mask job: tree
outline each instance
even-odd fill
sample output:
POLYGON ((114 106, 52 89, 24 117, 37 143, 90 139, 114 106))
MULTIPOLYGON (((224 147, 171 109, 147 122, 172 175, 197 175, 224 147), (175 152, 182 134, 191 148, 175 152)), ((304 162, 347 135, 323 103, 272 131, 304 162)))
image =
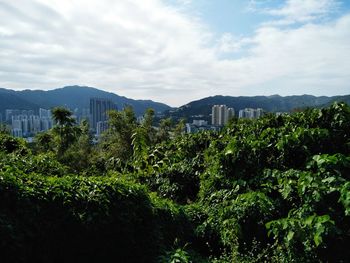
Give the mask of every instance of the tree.
POLYGON ((78 128, 80 130, 79 135, 76 139, 74 143, 73 142, 65 152, 62 158, 63 162, 71 167, 74 172, 81 172, 90 167, 93 151, 93 143, 92 145, 93 138, 90 132, 90 128, 88 120, 83 120, 78 128))
POLYGON ((148 148, 154 143, 156 138, 155 135, 155 130, 153 127, 154 115, 154 111, 152 108, 148 108, 144 114, 144 118, 141 124, 136 127, 132 135, 132 142, 134 159, 137 160, 144 158, 147 158, 148 154, 148 148))
POLYGON ((144 116, 144 120, 141 126, 143 127, 146 133, 147 139, 147 144, 150 145, 155 142, 155 129, 153 128, 154 116, 155 114, 154 109, 150 108, 148 108, 145 113, 144 116))
POLYGON ((68 126, 72 126, 75 122, 75 121, 72 117, 72 112, 69 110, 63 107, 57 107, 52 110, 52 112, 53 118, 57 125, 61 127, 68 126))
POLYGON ((0 134, 10 134, 10 130, 8 126, 2 123, 0 123, 0 134))
POLYGON ((165 118, 167 119, 163 119, 160 121, 159 128, 156 135, 157 139, 157 142, 167 141, 170 137, 170 133, 172 125, 172 119, 170 118, 165 118))
POLYGON ((53 149, 54 143, 54 139, 53 135, 49 132, 43 132, 36 134, 35 139, 36 145, 35 143, 36 149, 40 152, 45 152, 52 151, 53 149))
POLYGON ((79 128, 74 126, 75 122, 75 120, 72 116, 72 112, 69 110, 65 108, 61 107, 57 107, 52 110, 52 112, 53 118, 56 124, 54 128, 53 127, 53 132, 57 137, 57 151, 58 157, 62 156, 69 146, 70 145, 75 142, 79 133, 79 128))
POLYGON ((182 118, 175 127, 174 130, 174 135, 175 137, 179 136, 184 133, 185 125, 185 119, 182 118))
POLYGON ((102 138, 100 148, 104 152, 101 154, 110 159, 117 160, 126 163, 130 159, 133 154, 132 139, 132 135, 136 127, 137 127, 135 114, 131 106, 127 106, 121 111, 117 111, 113 110, 108 113, 109 118, 108 122, 109 124, 109 128, 102 138))

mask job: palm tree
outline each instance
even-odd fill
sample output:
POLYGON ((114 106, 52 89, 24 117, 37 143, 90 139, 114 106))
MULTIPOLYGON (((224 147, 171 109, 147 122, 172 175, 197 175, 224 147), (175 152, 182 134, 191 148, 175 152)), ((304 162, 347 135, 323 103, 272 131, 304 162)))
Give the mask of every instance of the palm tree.
POLYGON ((53 118, 57 125, 62 127, 65 126, 72 126, 74 123, 74 119, 70 116, 72 116, 72 112, 69 110, 63 107, 57 107, 52 110, 52 112, 53 118))
POLYGON ((59 138, 58 153, 59 157, 60 156, 66 151, 70 144, 74 142, 77 138, 78 128, 74 127, 75 121, 73 117, 72 119, 72 112, 69 110, 65 108, 61 107, 57 107, 52 110, 52 112, 53 118, 56 124, 55 128, 54 126, 53 132, 57 134, 59 138))

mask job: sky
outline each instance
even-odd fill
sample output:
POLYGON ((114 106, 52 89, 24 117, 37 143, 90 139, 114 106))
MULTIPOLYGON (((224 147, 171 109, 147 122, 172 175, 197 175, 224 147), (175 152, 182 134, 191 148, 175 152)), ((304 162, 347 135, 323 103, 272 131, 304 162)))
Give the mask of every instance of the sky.
POLYGON ((350 94, 350 0, 155 0, 0 0, 0 87, 18 90, 29 89, 42 89, 47 90, 72 85, 90 86, 135 99, 150 99, 174 106, 181 106, 191 101, 214 95, 247 96, 279 94, 283 96, 307 94, 332 96, 350 94))

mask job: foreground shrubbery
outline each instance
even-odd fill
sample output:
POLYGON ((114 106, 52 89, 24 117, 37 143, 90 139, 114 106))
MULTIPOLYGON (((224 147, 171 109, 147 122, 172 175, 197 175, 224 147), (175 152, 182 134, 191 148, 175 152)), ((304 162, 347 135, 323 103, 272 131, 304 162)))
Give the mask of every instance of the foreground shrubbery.
POLYGON ((320 110, 315 109, 284 116, 267 116, 256 121, 234 121, 220 133, 205 132, 192 135, 171 135, 167 122, 162 123, 164 129, 156 133, 151 126, 152 112, 148 112, 147 122, 141 125, 135 123, 130 109, 124 113, 116 114, 112 120, 113 130, 123 125, 124 129, 116 133, 110 130, 100 145, 92 146, 85 128, 75 131, 78 137, 74 138, 71 125, 56 128, 55 133, 44 135, 40 139, 48 143, 29 148, 24 142, 5 135, 0 135, 0 244, 1 258, 6 262, 252 262, 349 262, 350 226, 350 108, 344 104, 335 104, 331 107, 320 110), (63 148, 54 145, 62 140, 66 140, 63 148), (63 135, 67 129, 73 137, 63 135), (129 121, 132 126, 124 127, 129 121), (113 152, 104 153, 107 148, 113 152))
POLYGON ((0 183, 0 190, 2 258, 12 262, 63 262, 78 262, 82 261, 87 262, 107 261, 112 258, 124 261, 136 262, 139 258, 142 262, 150 261, 156 250, 156 236, 154 230, 154 212, 149 198, 142 187, 123 183, 114 178, 87 178, 77 177, 45 178, 38 175, 20 176, 7 172, 1 174, 0 183))

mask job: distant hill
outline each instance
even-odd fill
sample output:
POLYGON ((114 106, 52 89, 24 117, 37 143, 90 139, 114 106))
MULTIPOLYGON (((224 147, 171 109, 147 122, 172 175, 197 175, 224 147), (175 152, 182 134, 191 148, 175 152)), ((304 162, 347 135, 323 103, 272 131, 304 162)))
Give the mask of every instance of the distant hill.
POLYGON ((165 115, 177 118, 185 118, 189 121, 200 118, 209 120, 209 114, 211 114, 211 109, 213 105, 226 105, 235 109, 237 115, 240 109, 249 108, 262 108, 266 111, 271 112, 289 112, 297 108, 316 107, 320 107, 325 106, 335 101, 343 101, 350 104, 350 95, 328 97, 324 96, 318 97, 309 95, 289 96, 284 97, 277 95, 273 95, 271 96, 260 96, 248 97, 242 96, 238 97, 224 96, 214 96, 205 98, 195 101, 189 103, 176 109, 168 110, 165 115))
POLYGON ((30 109, 36 109, 40 106, 32 102, 22 98, 16 95, 16 92, 12 91, 13 90, 0 89, 0 112, 4 111, 6 109, 21 109, 25 110, 30 109))
POLYGON ((64 106, 73 110, 77 108, 81 109, 85 108, 89 108, 89 100, 93 97, 110 99, 117 104, 118 109, 122 109, 125 105, 130 105, 134 108, 136 115, 142 115, 147 108, 152 108, 157 112, 162 112, 171 108, 167 105, 149 100, 135 100, 114 94, 115 93, 106 92, 92 87, 72 86, 65 87, 47 91, 39 90, 29 90, 17 91, 5 89, 0 89, 0 111, 4 117, 5 109, 31 109, 38 110, 40 107, 48 109, 58 106, 64 106))
POLYGON ((57 106, 64 106, 73 110, 77 108, 81 109, 85 108, 89 108, 89 101, 91 97, 106 98, 112 100, 121 109, 126 105, 130 105, 134 108, 136 115, 142 115, 147 108, 152 108, 157 112, 162 112, 166 116, 172 117, 176 119, 181 118, 185 118, 189 121, 198 118, 210 120, 211 106, 218 104, 224 104, 235 109, 236 113, 241 109, 248 108, 262 108, 269 112, 289 112, 296 108, 317 107, 326 106, 335 101, 343 101, 350 104, 350 95, 329 97, 323 96, 319 97, 308 95, 282 97, 278 95, 246 97, 246 96, 235 97, 229 96, 213 96, 194 101, 178 108, 172 108, 165 104, 156 102, 149 100, 135 100, 90 87, 74 86, 69 86, 48 91, 38 90, 29 90, 17 91, 0 88, 0 112, 4 119, 4 113, 6 109, 29 109, 38 110, 40 107, 48 109, 57 106))

